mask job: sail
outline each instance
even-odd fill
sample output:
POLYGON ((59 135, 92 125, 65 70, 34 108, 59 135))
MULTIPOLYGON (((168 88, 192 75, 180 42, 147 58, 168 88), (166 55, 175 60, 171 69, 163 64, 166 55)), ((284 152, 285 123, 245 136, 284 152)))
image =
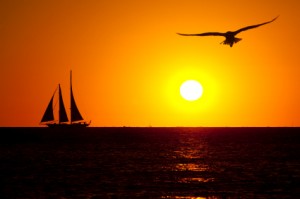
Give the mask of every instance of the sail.
POLYGON ((59 84, 59 123, 62 122, 67 122, 69 121, 67 116, 63 101, 61 89, 59 84))
POLYGON ((53 95, 49 103, 43 116, 41 122, 53 121, 54 120, 53 109, 53 101, 54 95, 53 95))
POLYGON ((76 105, 72 90, 72 87, 71 90, 71 119, 72 123, 74 121, 78 121, 83 120, 83 118, 80 113, 76 105))
POLYGON ((70 77, 70 91, 71 105, 70 103, 71 109, 71 124, 74 121, 78 121, 83 120, 83 118, 80 113, 76 105, 75 100, 73 95, 72 86, 72 72, 71 70, 70 77))

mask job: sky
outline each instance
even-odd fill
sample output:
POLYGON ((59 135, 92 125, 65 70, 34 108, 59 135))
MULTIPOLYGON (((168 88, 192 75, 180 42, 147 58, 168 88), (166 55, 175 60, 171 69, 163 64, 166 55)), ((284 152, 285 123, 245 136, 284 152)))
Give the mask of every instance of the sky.
POLYGON ((0 8, 0 126, 38 126, 45 110, 58 84, 62 87, 65 106, 69 112, 69 74, 71 69, 73 74, 73 91, 78 108, 85 119, 92 121, 91 126, 257 126, 300 126, 300 45, 300 2, 295 0, 264 0, 260 1, 236 0, 217 0, 213 1, 195 0, 145 0, 141 1, 131 0, 88 0, 84 1, 78 0, 1 0, 0 8), (224 37, 182 37, 175 33, 198 33, 210 31, 224 32, 271 20, 279 15, 278 19, 271 23, 258 28, 243 32, 238 35, 242 40, 231 48, 220 44, 224 37), (198 80, 203 86, 203 96, 198 100, 192 102, 184 100, 180 95, 179 90, 181 83, 190 79, 198 80))

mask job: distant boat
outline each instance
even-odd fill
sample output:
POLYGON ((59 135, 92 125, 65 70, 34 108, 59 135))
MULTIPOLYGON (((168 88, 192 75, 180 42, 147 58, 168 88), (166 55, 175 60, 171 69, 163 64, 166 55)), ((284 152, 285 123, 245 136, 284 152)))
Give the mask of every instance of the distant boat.
POLYGON ((72 89, 72 70, 70 73, 70 121, 68 118, 65 107, 63 101, 61 88, 59 83, 58 88, 59 107, 58 114, 58 120, 55 120, 54 116, 53 103, 55 94, 57 90, 57 88, 51 98, 49 103, 41 120, 40 124, 42 125, 46 125, 49 127, 85 127, 89 126, 91 122, 87 123, 83 118, 80 113, 76 105, 72 89))

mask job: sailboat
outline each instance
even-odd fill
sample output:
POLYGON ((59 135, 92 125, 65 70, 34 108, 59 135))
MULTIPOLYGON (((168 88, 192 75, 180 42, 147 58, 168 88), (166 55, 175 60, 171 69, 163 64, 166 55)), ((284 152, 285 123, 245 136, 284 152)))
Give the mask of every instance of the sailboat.
POLYGON ((60 84, 58 86, 58 95, 59 105, 58 116, 58 120, 55 120, 53 107, 54 97, 56 93, 57 89, 55 91, 51 98, 49 103, 41 120, 40 124, 45 125, 49 127, 85 127, 89 126, 91 122, 87 123, 83 118, 80 113, 75 102, 72 89, 72 71, 70 71, 70 121, 68 118, 64 104, 60 84))

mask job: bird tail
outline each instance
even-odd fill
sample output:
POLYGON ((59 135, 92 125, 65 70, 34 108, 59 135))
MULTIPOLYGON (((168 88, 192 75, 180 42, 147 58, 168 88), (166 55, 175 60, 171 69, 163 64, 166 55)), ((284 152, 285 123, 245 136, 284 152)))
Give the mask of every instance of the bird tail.
POLYGON ((241 38, 234 38, 234 40, 233 41, 227 40, 227 39, 220 43, 220 44, 229 45, 230 45, 230 47, 234 46, 232 45, 242 40, 241 38))
POLYGON ((237 43, 243 39, 239 38, 235 38, 234 41, 234 43, 237 43))

